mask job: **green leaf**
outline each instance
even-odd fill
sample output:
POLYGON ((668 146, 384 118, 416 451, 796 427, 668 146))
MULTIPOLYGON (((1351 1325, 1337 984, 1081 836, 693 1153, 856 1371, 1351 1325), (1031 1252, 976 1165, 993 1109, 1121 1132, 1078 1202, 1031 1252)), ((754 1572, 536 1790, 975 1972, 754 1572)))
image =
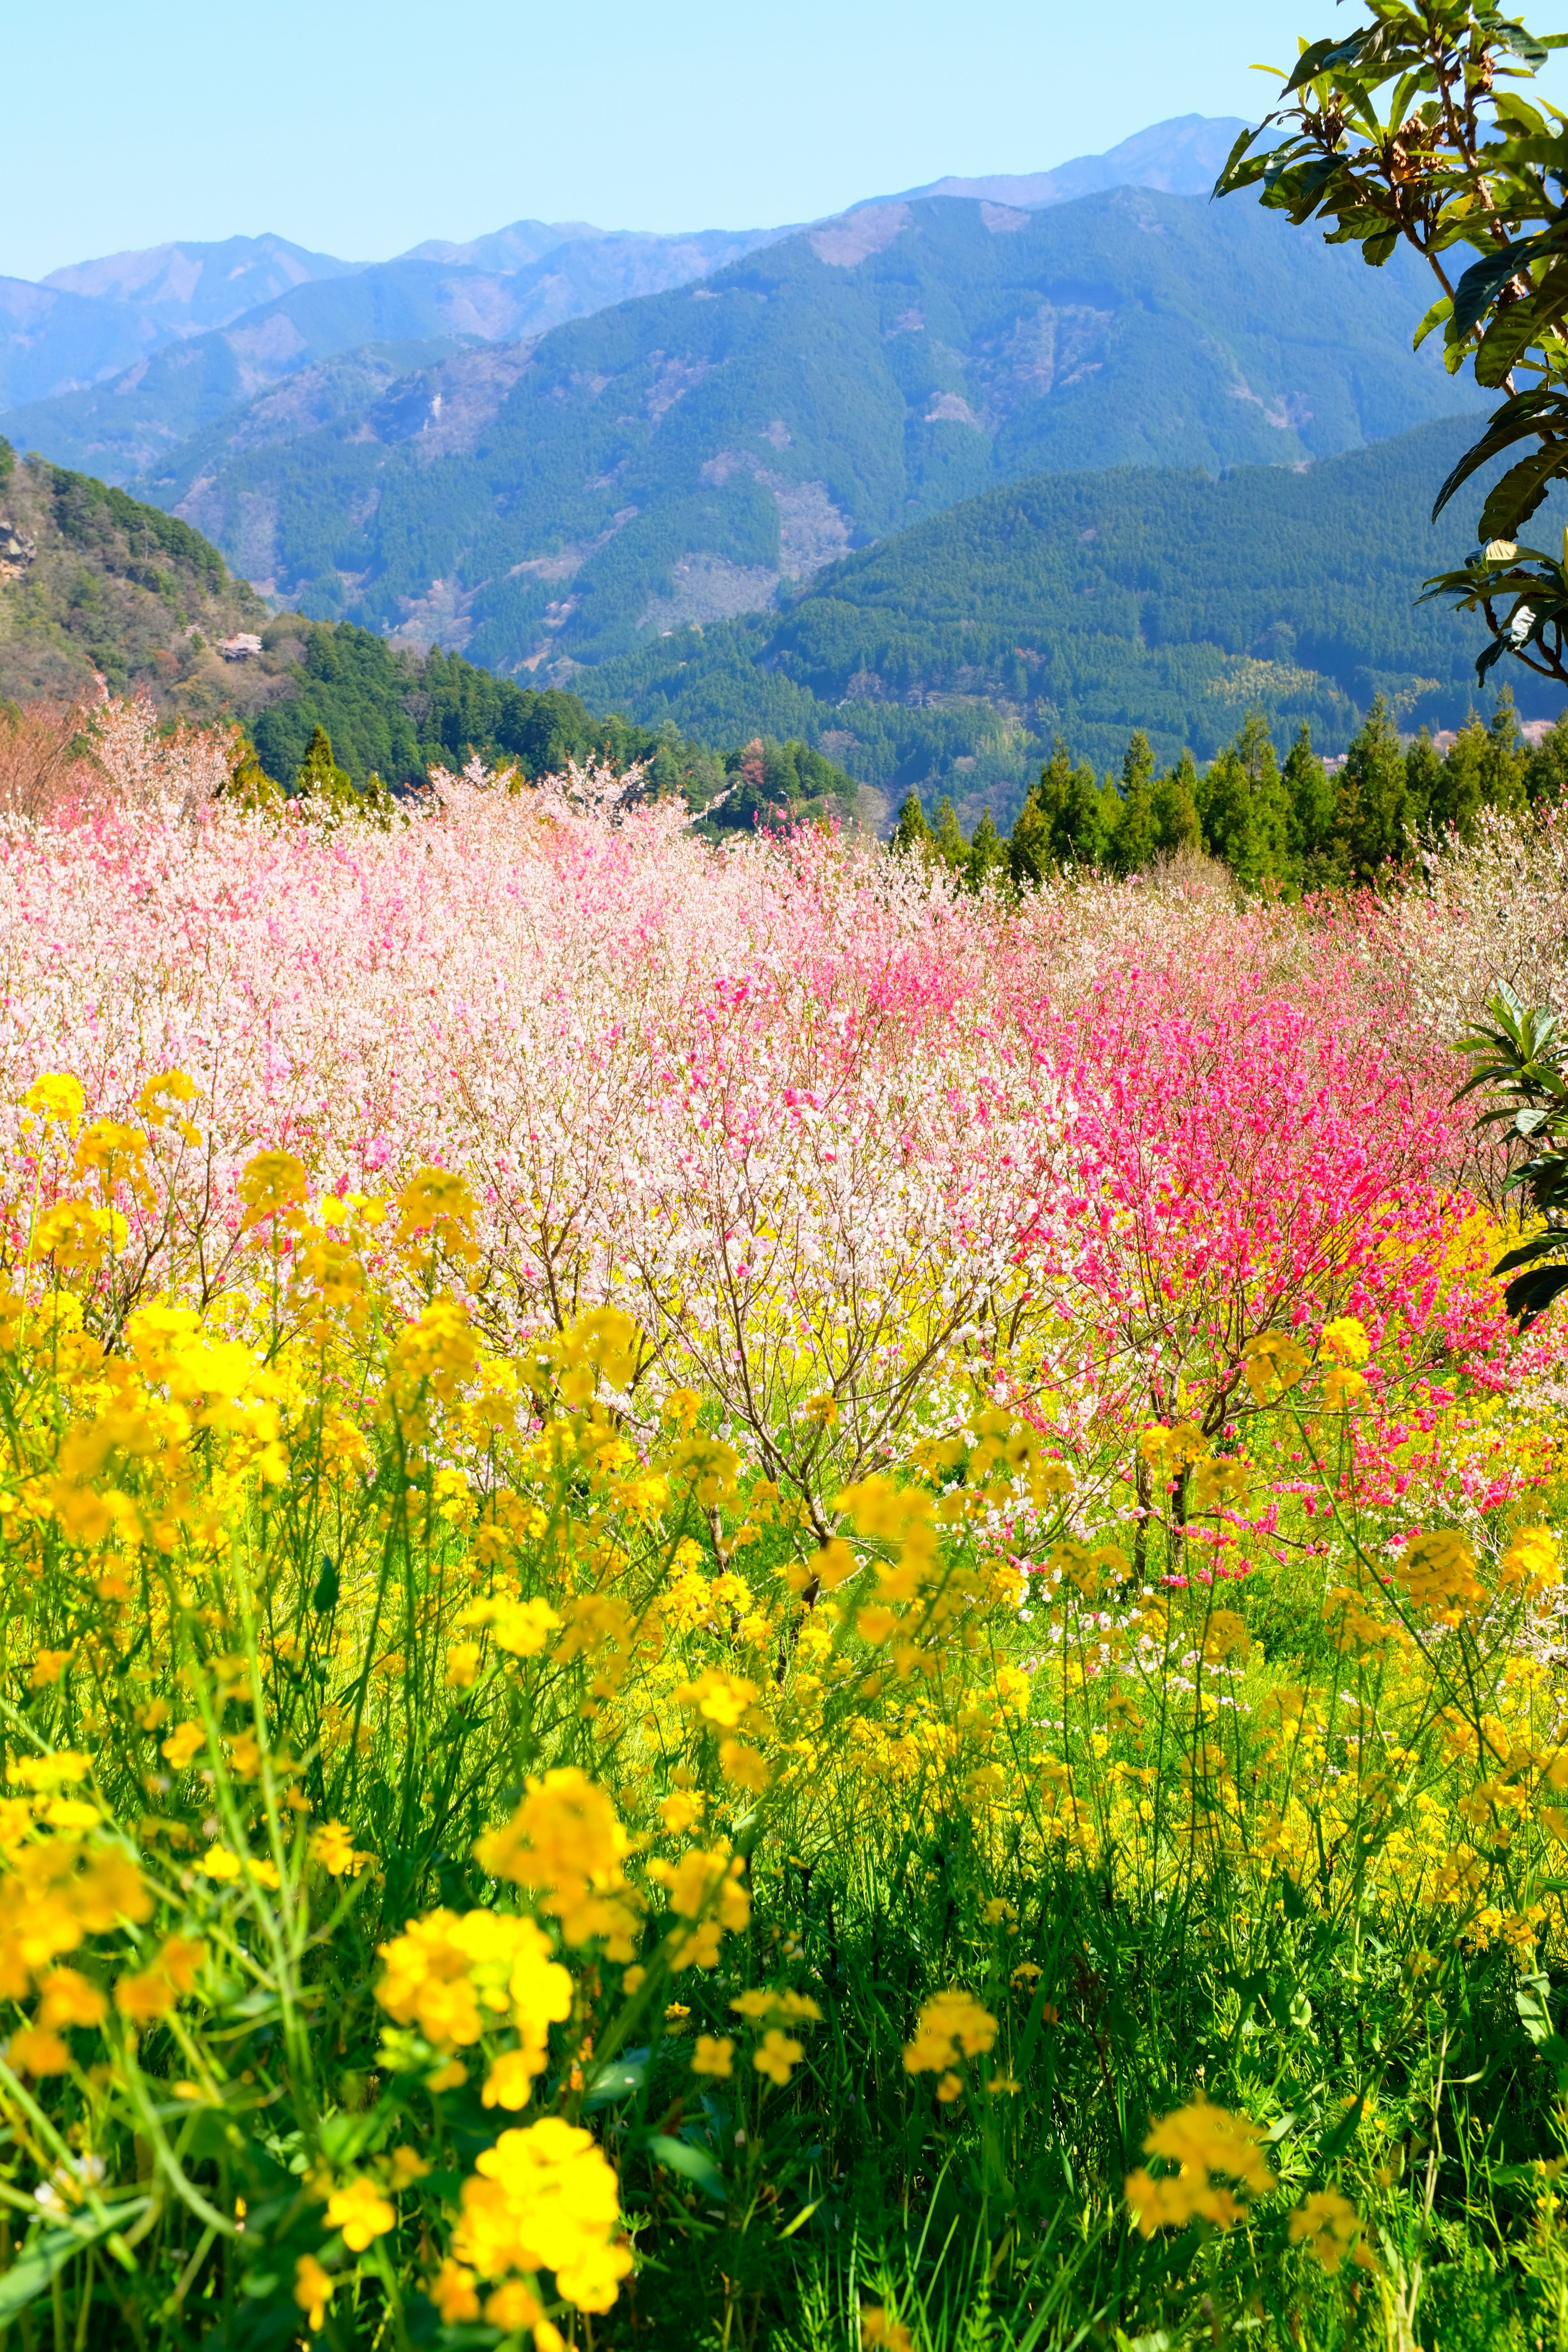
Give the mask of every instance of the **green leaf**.
POLYGON ((700 2149, 668 2135, 657 2134, 650 2137, 647 2144, 648 2151, 658 2162, 690 2179, 718 2201, 726 2201, 728 2192, 723 2175, 711 2158, 700 2149))
POLYGON ((1335 2127, 1321 2141, 1319 2152, 1321 2161, 1325 2164, 1334 2161, 1350 2144, 1358 2130, 1365 2105, 1365 2093, 1359 2094, 1352 2106, 1335 2127))
POLYGON ((1548 443, 1532 456, 1511 467, 1489 493, 1478 522, 1478 536, 1484 541, 1495 538, 1517 539, 1519 529, 1543 503, 1554 479, 1568 478, 1568 445, 1548 443))
POLYGON ((1544 1974, 1535 1974, 1522 1979, 1514 1992, 1515 2006, 1524 2031, 1532 2042, 1539 2046, 1553 2037, 1554 2032, 1549 2011, 1550 1979, 1544 1974))
MULTIPOLYGON (((1568 431, 1568 397, 1544 387, 1510 397, 1493 414, 1483 435, 1455 466, 1440 488, 1431 513, 1433 521, 1464 481, 1500 452, 1524 439, 1552 431, 1568 431)), ((1513 533, 1481 533, 1482 537, 1513 537, 1513 533)))
POLYGON ((1489 390, 1504 387, 1510 372, 1525 350, 1537 341, 1544 324, 1534 301, 1521 300, 1505 308, 1489 326, 1476 352, 1474 364, 1477 382, 1489 390))
POLYGON ((1269 158, 1267 153, 1248 158, 1247 152, 1264 126, 1260 125, 1258 130, 1245 129, 1237 137, 1214 185, 1213 194, 1218 196, 1256 182, 1268 168, 1269 158))
POLYGON ((1453 323, 1457 334, 1467 335, 1474 329, 1503 287, 1528 267, 1530 260, 1543 247, 1544 238, 1537 236, 1515 241, 1477 260, 1461 277, 1453 297, 1453 323))
POLYGON ((1419 322, 1413 340, 1413 349, 1418 349, 1432 331, 1452 315, 1452 297, 1444 294, 1431 305, 1419 322))
POLYGON ((591 2111, 605 2105, 617 2103, 635 2095, 643 2085, 651 2052, 648 2046, 627 2051, 623 2057, 600 2067, 589 2079, 582 2104, 584 2112, 591 2111))
POLYGON ((1528 1329, 1568 1286, 1568 1265, 1521 1274, 1507 1286, 1504 1295, 1505 1308, 1519 1323, 1521 1329, 1528 1329))
POLYGON ((1311 44, 1303 51, 1292 74, 1285 85, 1283 95, 1288 95, 1343 65, 1354 65, 1366 45, 1372 29, 1366 28, 1342 41, 1326 37, 1311 44))
POLYGON ((84 2215, 76 2225, 43 2231, 28 2243, 9 2269, 0 2275, 0 2326, 5 2326, 46 2294, 64 2264, 104 2238, 116 2232, 150 2208, 152 2198, 143 2197, 116 2208, 104 2208, 100 2219, 94 2221, 84 2215))

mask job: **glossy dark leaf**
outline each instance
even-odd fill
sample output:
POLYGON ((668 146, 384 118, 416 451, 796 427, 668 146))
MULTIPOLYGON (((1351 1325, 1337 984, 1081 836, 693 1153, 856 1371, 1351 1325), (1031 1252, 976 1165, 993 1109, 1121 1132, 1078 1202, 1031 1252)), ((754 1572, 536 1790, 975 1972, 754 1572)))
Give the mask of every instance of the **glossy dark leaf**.
POLYGON ((1478 524, 1478 534, 1483 541, 1516 539, 1519 528, 1533 515, 1545 499, 1553 480, 1568 477, 1568 443, 1549 443, 1509 470, 1487 496, 1478 524))
POLYGON ((1453 327, 1457 333, 1467 334, 1472 331, 1503 287, 1521 271, 1542 246, 1544 240, 1539 236, 1518 240, 1472 263, 1460 278, 1454 293, 1453 327))
POLYGON ((717 2201, 727 2200, 727 2186, 723 2174, 711 2157, 700 2148, 666 2134, 650 2135, 647 2144, 648 2152, 659 2163, 690 2179, 717 2201))
POLYGON ((1521 1275, 1507 1286, 1504 1296, 1506 1310, 1520 1323, 1521 1329, 1530 1328, 1568 1286, 1568 1265, 1560 1265, 1521 1275))
POLYGON ((1431 511, 1435 521, 1458 489, 1479 468, 1502 451, 1537 435, 1542 426, 1568 431, 1568 395, 1546 389, 1540 389, 1515 395, 1494 413, 1484 433, 1460 458, 1441 485, 1431 511))
POLYGON ((1302 53, 1293 72, 1285 84, 1283 95, 1288 96, 1328 72, 1356 62, 1368 39, 1370 28, 1365 28, 1343 40, 1337 41, 1331 37, 1322 38, 1310 45, 1302 53))
POLYGON ((1488 389, 1501 389, 1522 354, 1539 336, 1543 315, 1535 300, 1521 300, 1504 309, 1489 326, 1474 356, 1474 371, 1478 383, 1488 389))
POLYGON ((1269 159, 1267 153, 1248 157, 1248 151, 1265 125, 1257 130, 1246 129, 1238 135, 1214 185, 1213 195, 1218 196, 1255 182, 1268 168, 1269 159))

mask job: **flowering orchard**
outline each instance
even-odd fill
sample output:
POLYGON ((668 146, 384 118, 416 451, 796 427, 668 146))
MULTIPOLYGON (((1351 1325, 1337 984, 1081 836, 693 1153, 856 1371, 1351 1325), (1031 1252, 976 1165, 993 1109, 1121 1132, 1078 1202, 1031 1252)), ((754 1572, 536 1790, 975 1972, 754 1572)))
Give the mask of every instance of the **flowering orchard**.
POLYGON ((197 741, 138 770, 132 712, 115 721, 142 782, 0 836, 0 1398, 5 1605, 0 1633, 1 2318, 32 2345, 665 2346, 1562 2343, 1568 2246, 1558 2193, 1568 2067, 1552 1981, 1568 1953, 1568 1747, 1560 1693, 1563 1346, 1551 1322, 1520 1338, 1489 1272, 1504 1240, 1470 1150, 1448 1037, 1489 975, 1458 868, 1393 908, 1247 909, 1205 876, 971 898, 919 865, 808 835, 717 852, 594 776, 521 793, 475 771, 383 830, 215 804, 197 741))

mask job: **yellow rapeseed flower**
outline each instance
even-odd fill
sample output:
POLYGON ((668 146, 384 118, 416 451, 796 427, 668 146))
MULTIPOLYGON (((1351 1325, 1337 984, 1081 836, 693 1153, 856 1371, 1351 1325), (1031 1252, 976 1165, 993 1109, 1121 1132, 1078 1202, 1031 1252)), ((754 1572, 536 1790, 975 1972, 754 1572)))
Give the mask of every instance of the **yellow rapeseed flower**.
POLYGON ((327 2225, 341 2230, 346 2245, 357 2253, 367 2250, 374 2238, 392 2231, 397 2219, 395 2207, 371 2180, 362 2176, 354 2178, 334 2191, 327 2202, 327 2225))
POLYGON ((334 2291, 334 2283, 315 2256, 308 2253, 296 2258, 293 2300, 304 2314, 307 2329, 310 2334, 321 2330, 325 2321, 327 2306, 334 2291))
POLYGON ((1363 1325, 1356 1316, 1347 1314, 1331 1319, 1324 1325, 1321 1334, 1321 1348, 1340 1365, 1355 1366, 1365 1362, 1371 1354, 1371 1343, 1363 1325))
POLYGON ((1258 2194, 1265 2194, 1279 2185, 1261 2154, 1262 2129, 1247 2117, 1234 2116, 1202 2098, 1158 2121, 1143 2142, 1145 2153, 1174 2160, 1180 2168, 1176 2175, 1155 2178, 1142 2168, 1128 2177, 1124 2193, 1140 2233, 1148 2238, 1160 2227, 1181 2226, 1197 2215, 1228 2229, 1242 2210, 1225 2179, 1235 2180, 1258 2194))
POLYGON ((787 2084, 794 2068, 805 2056, 804 2044, 775 2028, 766 2032, 761 2044, 752 2053, 752 2063, 754 2069, 781 2087, 787 2084))
POLYGON ((902 2054, 905 2071, 912 2074, 925 2072, 944 2073, 960 2056, 988 2053, 995 2042, 998 2021, 970 1995, 956 1988, 936 1994, 921 2008, 914 2037, 902 2054))
POLYGON ((1292 2243, 1306 2243, 1327 2272, 1337 2273, 1347 2253, 1361 2268, 1376 2269, 1376 2258, 1363 2242, 1363 2224, 1354 2207, 1338 2192, 1326 2190, 1310 2194, 1289 2219, 1289 2237, 1292 2243))

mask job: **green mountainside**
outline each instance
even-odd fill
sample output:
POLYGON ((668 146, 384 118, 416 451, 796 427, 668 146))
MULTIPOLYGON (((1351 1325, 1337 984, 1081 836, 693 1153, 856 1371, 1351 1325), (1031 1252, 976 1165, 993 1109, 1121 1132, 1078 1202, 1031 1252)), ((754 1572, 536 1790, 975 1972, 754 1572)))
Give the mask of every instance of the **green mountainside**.
POLYGON ((647 765, 651 789, 679 793, 719 829, 804 816, 856 814, 857 788, 840 768, 805 743, 745 740, 725 754, 687 738, 668 720, 648 730, 613 715, 595 716, 570 691, 519 686, 437 648, 425 656, 353 625, 268 615, 267 606, 190 525, 99 481, 36 458, 23 460, 0 438, 0 706, 41 700, 65 706, 95 697, 100 677, 111 691, 145 693, 166 719, 238 720, 267 777, 289 791, 310 765, 319 730, 328 763, 362 793, 374 776, 397 790, 426 782, 433 766, 459 769, 472 753, 515 763, 529 779, 595 758, 647 765), (244 657, 224 658, 219 647, 243 635, 244 657))
POLYGON ((70 702, 96 692, 95 672, 116 692, 137 688, 150 695, 164 713, 206 718, 229 706, 237 681, 214 647, 237 633, 258 631, 268 614, 247 582, 232 577, 217 551, 179 519, 135 501, 121 490, 39 459, 18 461, 8 442, 0 440, 0 698, 70 702))
MULTIPOLYGON (((1416 603, 1422 580, 1465 551, 1464 523, 1456 511, 1436 529, 1426 520, 1435 489, 1474 431, 1457 417, 1298 470, 1248 466, 1219 476, 1155 468, 1038 477, 959 504, 822 572, 784 612, 675 633, 576 678, 589 705, 732 740, 741 731, 800 736, 884 791, 948 791, 972 817, 983 803, 1007 817, 1058 732, 1102 770, 1119 766, 1130 730, 1144 728, 1163 762, 1189 747, 1200 761, 1215 756, 1250 707, 1289 732, 1306 720, 1324 751, 1342 751, 1373 697, 1384 693, 1404 730, 1460 724, 1474 695, 1475 626, 1443 606, 1416 603)), ((1561 697, 1521 674, 1524 716, 1553 713, 1561 697)))
POLYGON ((264 628, 258 673, 283 681, 284 692, 251 716, 247 729, 265 773, 287 788, 306 764, 317 728, 329 737, 334 757, 353 785, 363 790, 373 774, 397 787, 422 783, 437 765, 458 771, 476 751, 489 761, 512 762, 531 780, 597 757, 620 769, 635 761, 645 764, 651 791, 679 794, 721 830, 830 814, 846 820, 857 813, 857 787, 842 769, 803 741, 750 740, 721 754, 667 721, 648 730, 612 713, 593 716, 576 696, 562 689, 519 687, 437 647, 422 656, 350 624, 319 623, 285 614, 264 628))
MULTIPOLYGON (((244 409, 148 470, 134 487, 189 520, 278 596, 319 617, 345 617, 559 684, 681 626, 766 607, 833 559, 1008 478, 1109 466, 1300 465, 1454 410, 1471 396, 1408 347, 1413 288, 1402 263, 1369 273, 1354 254, 1299 239, 1261 209, 1125 188, 1033 212, 955 197, 872 205, 750 255, 697 285, 637 300, 557 328, 536 344, 464 352, 290 433, 256 434, 244 409)), ((317 303, 341 296, 336 284, 300 290, 317 303)))

